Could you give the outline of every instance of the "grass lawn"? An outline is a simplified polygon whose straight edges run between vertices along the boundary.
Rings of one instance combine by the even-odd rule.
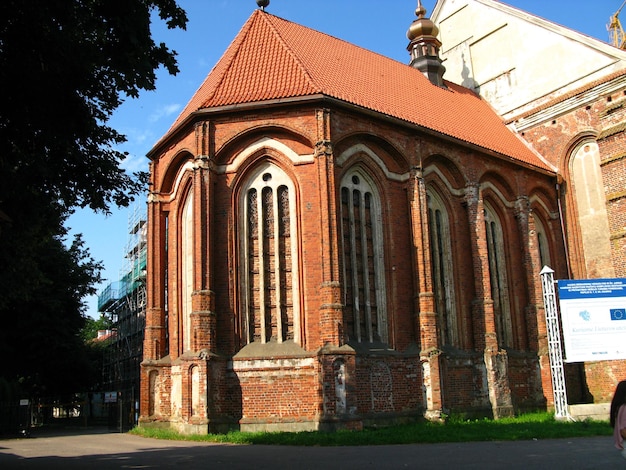
[[[343,446],[454,442],[505,440],[521,440],[600,436],[612,436],[612,430],[607,421],[575,421],[555,420],[552,413],[533,413],[499,420],[485,419],[470,420],[452,416],[444,423],[423,422],[414,424],[353,431],[321,432],[317,431],[299,432],[232,432],[224,434],[183,435],[170,430],[143,428],[136,428],[129,432],[136,435],[162,439],[242,444],[317,446]]]

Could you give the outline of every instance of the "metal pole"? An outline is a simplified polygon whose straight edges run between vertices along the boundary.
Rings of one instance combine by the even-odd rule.
[[[540,273],[541,277],[543,295],[547,329],[549,355],[555,410],[555,417],[558,419],[571,419],[567,405],[567,398],[561,344],[561,339],[556,298],[554,286],[554,271],[546,265]]]

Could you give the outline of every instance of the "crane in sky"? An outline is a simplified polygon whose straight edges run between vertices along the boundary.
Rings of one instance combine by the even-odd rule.
[[[624,1],[618,10],[610,17],[610,21],[607,27],[609,34],[609,41],[612,45],[621,49],[626,49],[626,34],[623,29],[620,21],[618,16],[622,9],[626,4],[626,0]]]

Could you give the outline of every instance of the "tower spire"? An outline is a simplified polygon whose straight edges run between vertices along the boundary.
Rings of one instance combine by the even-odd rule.
[[[412,22],[407,32],[407,37],[410,41],[407,49],[410,53],[411,59],[410,65],[419,70],[434,84],[441,87],[445,87],[443,80],[443,76],[445,69],[439,56],[439,49],[442,43],[436,38],[439,31],[437,26],[426,16],[427,9],[422,5],[421,0],[418,0],[418,4],[415,12],[417,19]]]

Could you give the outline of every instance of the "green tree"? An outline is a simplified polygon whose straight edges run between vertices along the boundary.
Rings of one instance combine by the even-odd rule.
[[[0,354],[7,359],[1,370],[6,377],[19,380],[25,391],[45,395],[65,394],[83,390],[90,385],[84,381],[91,376],[88,366],[86,344],[80,334],[86,322],[82,313],[84,296],[95,293],[93,283],[98,281],[100,265],[90,257],[80,236],[76,236],[70,247],[66,247],[62,236],[53,236],[31,249],[38,258],[42,277],[39,283],[33,287],[29,297],[13,301],[3,312],[3,327],[0,331]]]
[[[105,315],[101,315],[100,317],[96,319],[89,317],[85,318],[85,324],[81,331],[81,336],[83,341],[87,343],[97,338],[99,330],[110,330],[112,326],[112,322],[110,318],[106,317]]]
[[[0,317],[2,321],[0,349],[15,364],[0,370],[0,374],[17,374],[49,387],[71,385],[83,344],[79,333],[85,322],[83,296],[92,291],[99,274],[99,265],[91,259],[79,237],[69,248],[65,243],[65,221],[74,208],[83,207],[107,213],[114,205],[125,206],[137,195],[145,191],[145,174],[128,174],[120,165],[126,156],[115,148],[126,138],[106,123],[123,100],[155,87],[156,72],[161,66],[174,75],[177,71],[175,52],[153,41],[150,29],[151,21],[165,21],[169,28],[186,28],[186,14],[174,0],[5,0],[0,3],[0,160]]]

